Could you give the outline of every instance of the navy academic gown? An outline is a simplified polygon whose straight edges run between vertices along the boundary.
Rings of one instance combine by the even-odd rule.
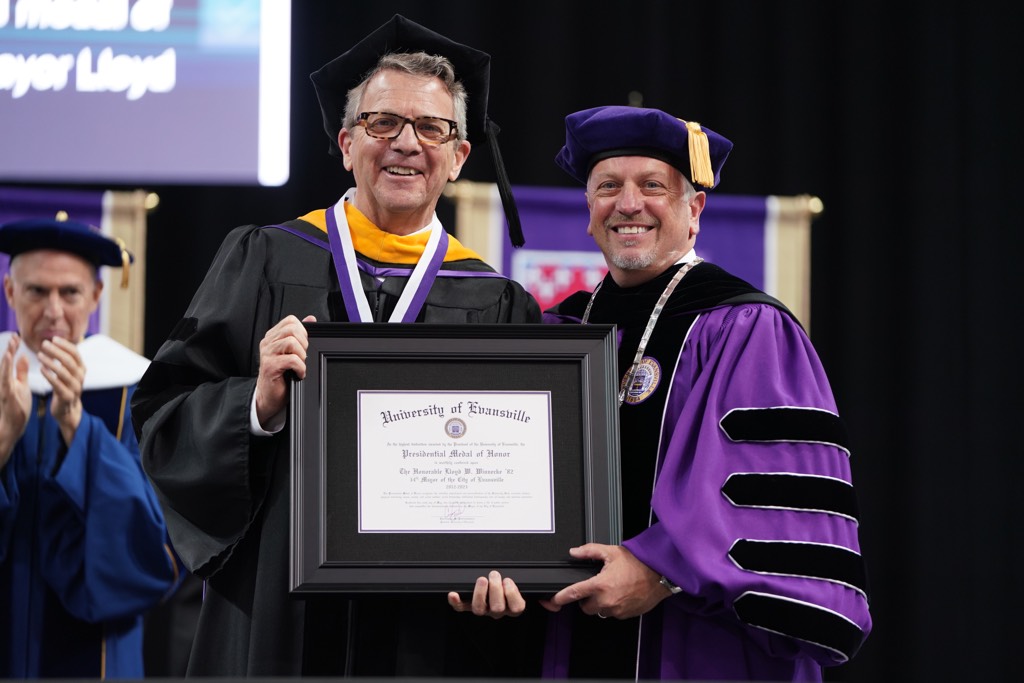
[[[96,334],[78,345],[86,368],[82,419],[71,444],[66,446],[50,410],[51,390],[38,370],[38,361],[23,345],[19,352],[30,357],[31,411],[26,429],[0,474],[0,632],[0,678],[140,678],[144,675],[142,653],[142,616],[174,587],[178,569],[168,548],[163,515],[140,463],[137,441],[130,422],[128,402],[147,361],[108,338]],[[0,348],[6,348],[10,333],[0,334]]]

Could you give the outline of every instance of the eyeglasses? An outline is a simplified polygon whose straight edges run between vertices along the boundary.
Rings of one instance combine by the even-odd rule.
[[[363,112],[358,115],[356,124],[363,126],[369,136],[381,139],[395,139],[400,135],[406,124],[411,124],[415,134],[421,142],[432,145],[439,145],[454,139],[457,135],[457,122],[443,118],[426,116],[413,118],[409,118],[386,112]]]

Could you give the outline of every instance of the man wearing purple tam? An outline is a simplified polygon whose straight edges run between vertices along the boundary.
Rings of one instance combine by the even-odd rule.
[[[161,508],[141,465],[137,441],[131,428],[128,402],[149,361],[102,334],[87,335],[89,317],[99,303],[103,283],[98,274],[101,266],[120,267],[125,285],[131,254],[94,227],[71,221],[28,219],[0,225],[0,251],[11,255],[10,268],[3,281],[5,298],[15,313],[17,330],[0,333],[0,603],[0,678],[143,678],[143,616],[172,590],[181,572],[170,549]]]
[[[489,145],[497,166],[496,127],[486,114],[490,57],[397,15],[311,76],[321,107],[329,154],[339,157],[356,182],[335,204],[276,225],[243,225],[230,232],[184,316],[157,353],[131,404],[145,467],[161,498],[174,546],[190,570],[205,581],[205,591],[187,672],[191,676],[378,676],[514,675],[517,671],[486,646],[507,643],[524,625],[500,625],[501,638],[490,638],[493,625],[470,624],[437,599],[290,595],[290,431],[287,424],[291,377],[306,377],[307,322],[396,323],[540,323],[540,307],[522,286],[500,275],[445,230],[434,211],[446,183],[456,180],[473,147]]]
[[[856,653],[871,629],[865,570],[859,550],[858,519],[845,430],[820,361],[801,326],[781,303],[703,259],[694,250],[708,191],[717,185],[732,143],[711,130],[654,109],[611,106],[577,112],[566,117],[566,141],[555,162],[585,187],[590,216],[588,230],[604,254],[610,272],[593,292],[577,292],[545,313],[546,323],[617,324],[619,345],[623,526],[623,545],[587,544],[569,551],[573,558],[602,562],[601,572],[541,602],[554,613],[544,674],[553,677],[729,680],[820,681],[823,667],[842,664]],[[526,604],[514,584],[494,574],[478,581],[471,606],[450,595],[454,609],[498,616],[522,614]]]

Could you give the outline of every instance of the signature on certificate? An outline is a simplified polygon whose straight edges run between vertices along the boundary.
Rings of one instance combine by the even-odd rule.
[[[462,506],[445,506],[444,510],[440,518],[442,522],[450,522],[465,521],[465,508]]]

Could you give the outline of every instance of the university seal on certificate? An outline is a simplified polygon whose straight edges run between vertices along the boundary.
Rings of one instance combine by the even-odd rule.
[[[445,424],[445,431],[448,436],[453,439],[460,438],[466,434],[466,424],[461,418],[450,418]]]

